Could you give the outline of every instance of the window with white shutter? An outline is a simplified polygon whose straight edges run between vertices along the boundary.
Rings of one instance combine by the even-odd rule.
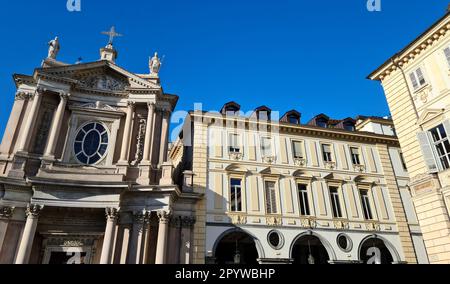
[[[424,160],[429,172],[432,173],[437,173],[439,170],[437,164],[432,147],[431,146],[430,141],[428,138],[428,132],[421,132],[417,134],[417,137],[419,141],[421,147]]]
[[[266,209],[268,214],[278,214],[277,205],[276,188],[276,184],[277,183],[268,181],[265,184]]]
[[[232,153],[240,153],[241,151],[240,135],[238,134],[230,134],[229,137],[229,152]]]
[[[300,159],[304,158],[303,142],[297,141],[293,141],[293,145],[294,157],[296,159]]]
[[[450,47],[448,47],[444,49],[444,54],[445,54],[448,65],[450,66]]]
[[[410,73],[410,79],[414,90],[416,90],[427,84],[424,74],[421,68],[417,68],[416,70]]]

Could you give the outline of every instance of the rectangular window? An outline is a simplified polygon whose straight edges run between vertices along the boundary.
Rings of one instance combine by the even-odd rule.
[[[293,141],[293,146],[294,158],[297,159],[303,159],[304,157],[304,151],[303,142],[297,141]]]
[[[399,150],[399,154],[403,169],[406,171],[407,171],[407,167],[404,157],[403,153],[400,151]]]
[[[352,158],[352,161],[353,165],[361,165],[360,158],[360,152],[359,148],[355,147],[351,147],[350,149]]]
[[[447,134],[443,125],[442,124],[437,127],[431,130],[430,131],[435,149],[444,170],[446,170],[450,168],[450,143]]]
[[[239,153],[241,152],[240,139],[240,135],[238,134],[230,134],[229,137],[229,152],[232,153]]]
[[[444,53],[446,57],[447,62],[449,65],[450,67],[450,47],[447,47],[444,51]]]
[[[337,187],[330,187],[330,194],[332,206],[333,216],[335,218],[341,218],[343,217],[342,213],[340,200],[339,195],[339,191]]]
[[[277,207],[276,188],[276,183],[274,182],[266,182],[265,185],[266,208],[268,214],[277,214],[278,212]]]
[[[272,149],[272,139],[269,137],[262,137],[261,142],[261,148],[262,154],[264,157],[268,157],[273,156]]]
[[[323,146],[322,144],[323,155],[324,161],[327,162],[331,162],[333,161],[332,156],[332,154],[331,145],[325,144]]]
[[[416,90],[425,85],[426,85],[426,81],[423,73],[421,68],[417,68],[416,70],[411,73],[410,74],[411,83],[412,83],[414,90]]]
[[[298,190],[300,206],[300,212],[302,216],[310,216],[310,210],[309,203],[307,186],[303,184],[298,184]]]
[[[370,202],[370,200],[368,190],[361,190],[361,199],[364,216],[366,220],[372,220],[373,218]]]
[[[242,210],[242,180],[240,179],[231,179],[230,182],[230,194],[231,212],[241,212]]]

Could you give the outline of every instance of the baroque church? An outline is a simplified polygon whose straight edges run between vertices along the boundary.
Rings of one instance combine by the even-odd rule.
[[[56,60],[60,47],[58,37],[50,42],[48,56],[31,75],[15,74],[14,79],[17,90],[13,107],[0,149],[0,263],[31,264],[136,264],[191,263],[194,256],[194,249],[191,245],[196,220],[195,207],[202,194],[192,193],[188,185],[181,188],[172,181],[173,166],[168,160],[168,144],[170,118],[179,98],[163,91],[158,74],[162,63],[157,54],[149,62],[150,74],[134,74],[117,65],[115,61],[118,55],[113,45],[113,38],[120,35],[113,29],[107,33],[111,40],[100,51],[100,59],[96,62],[69,64]]]

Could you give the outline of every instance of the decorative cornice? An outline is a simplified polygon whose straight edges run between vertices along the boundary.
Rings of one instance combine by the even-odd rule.
[[[377,69],[368,76],[368,79],[375,80],[384,80],[388,76],[397,70],[398,70],[398,66],[402,67],[406,65],[412,61],[419,56],[438,41],[445,36],[450,28],[449,18],[449,12],[444,17],[439,20],[432,26],[426,31],[407,46],[401,51],[392,57]]]
[[[224,122],[224,129],[227,129],[226,125],[228,120],[242,124],[240,125],[245,125],[245,129],[258,129],[253,127],[252,124],[262,125],[268,128],[278,128],[280,135],[284,133],[331,138],[347,141],[363,143],[382,144],[390,145],[398,147],[399,143],[397,137],[377,134],[368,132],[352,131],[348,131],[341,129],[322,128],[308,125],[297,125],[281,122],[273,121],[275,122],[261,122],[263,121],[256,122],[246,117],[241,117],[227,118],[221,115],[191,112],[190,115],[194,121],[200,121],[205,124],[211,123],[211,120],[218,119]]]

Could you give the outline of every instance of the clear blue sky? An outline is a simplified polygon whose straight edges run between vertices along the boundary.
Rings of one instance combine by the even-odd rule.
[[[2,1],[0,12],[1,55],[0,74],[0,136],[2,136],[14,99],[15,88],[11,75],[15,73],[31,74],[47,53],[47,42],[56,35],[60,37],[62,48],[58,59],[72,64],[81,56],[85,62],[98,60],[98,49],[106,44],[107,38],[99,33],[113,25],[126,36],[115,41],[120,55],[117,63],[129,71],[140,73],[148,73],[148,56],[156,51],[166,56],[161,76],[165,92],[180,95],[178,109],[191,110],[194,102],[203,102],[205,110],[217,110],[227,101],[235,100],[247,111],[263,104],[281,112],[297,108],[303,115],[303,123],[318,113],[325,113],[332,117],[343,118],[360,114],[386,116],[389,112],[380,84],[365,79],[368,74],[421,33],[444,14],[448,0],[382,0],[382,11],[375,13],[366,11],[366,0],[327,0],[322,1],[290,0],[163,0],[126,0],[81,0],[82,12],[70,14],[66,9],[66,0]]]

